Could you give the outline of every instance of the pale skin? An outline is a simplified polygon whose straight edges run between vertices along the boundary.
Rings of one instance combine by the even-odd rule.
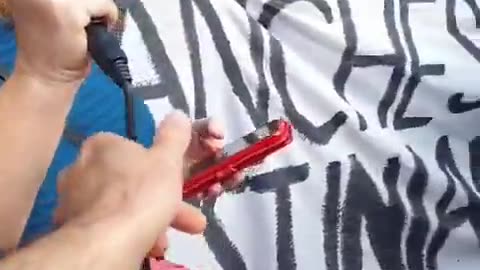
[[[92,137],[83,145],[81,153],[76,163],[65,172],[59,182],[60,205],[57,211],[58,220],[63,226],[57,231],[0,261],[0,269],[89,269],[94,270],[107,269],[134,270],[138,269],[145,255],[154,244],[158,235],[162,235],[171,226],[178,230],[189,233],[199,233],[206,227],[205,217],[196,209],[181,201],[181,188],[183,180],[183,172],[184,156],[191,140],[189,120],[180,112],[168,116],[160,125],[154,145],[151,149],[146,149],[139,145],[120,137],[109,134],[102,134]]]
[[[86,38],[84,28],[92,17],[105,19],[105,23],[112,24],[117,19],[117,9],[111,0],[14,0],[8,1],[0,0],[0,7],[7,3],[14,22],[17,35],[18,49],[15,70],[0,92],[0,127],[3,131],[0,135],[0,187],[0,250],[12,251],[16,249],[39,188],[54,154],[64,127],[64,123],[78,89],[90,70],[91,62],[86,49]],[[140,224],[131,219],[138,214],[131,212],[129,217],[114,215],[111,220],[105,217],[85,221],[93,226],[77,226],[77,212],[66,206],[57,214],[58,222],[65,225],[59,231],[6,259],[4,269],[28,269],[21,258],[26,256],[40,260],[59,260],[59,269],[67,269],[67,264],[80,259],[79,254],[90,252],[91,240],[100,237],[115,239],[117,234],[125,234]],[[164,233],[171,219],[175,228],[190,233],[199,233],[204,222],[200,214],[180,203],[178,177],[170,180],[168,172],[177,172],[171,161],[166,163],[171,169],[161,162],[153,164],[149,170],[157,171],[157,176],[152,174],[148,181],[157,182],[162,188],[148,204],[135,203],[142,220],[148,216],[149,222],[155,225],[157,235],[150,239],[146,233],[144,241],[136,247],[143,257],[148,250],[143,251],[144,244],[150,245],[152,255],[161,257],[167,244]],[[178,141],[173,138],[162,139],[159,148],[163,155],[176,155],[168,149],[173,148],[184,158],[177,164],[189,164],[215,152],[223,146],[223,130],[217,122],[207,119],[191,123],[183,123],[183,129],[176,129],[177,134],[188,131],[188,138]],[[113,136],[105,136],[100,140],[116,142],[117,147],[132,151],[139,151],[150,157],[149,152],[140,146]],[[233,188],[241,182],[242,177],[238,175],[223,186],[213,185],[207,193],[198,195],[217,196],[226,188]],[[90,190],[100,200],[108,200],[109,196],[119,196],[101,193],[98,187]],[[85,212],[100,211],[96,205],[84,206]],[[125,221],[125,226],[108,226],[112,220],[116,222]],[[82,168],[86,171],[70,177],[76,179],[80,175],[88,175],[89,166]],[[181,205],[163,213],[164,205]],[[129,188],[135,188],[130,178],[123,180]],[[58,248],[63,255],[53,259],[51,254],[56,254]],[[95,171],[109,175],[95,165]],[[109,163],[127,168],[132,165]],[[60,241],[70,237],[79,241]],[[68,189],[61,189],[60,195],[68,193]],[[185,122],[184,118],[177,116],[173,118]],[[77,200],[66,195],[66,201]],[[102,245],[91,248],[96,252]],[[86,254],[83,263],[89,263]],[[105,180],[105,185],[115,183]],[[69,265],[72,269],[81,265]],[[14,119],[12,115],[23,116]],[[108,164],[108,157],[102,155]],[[182,153],[182,143],[186,144]],[[129,156],[127,152],[120,156]],[[138,197],[149,197],[144,194]]]

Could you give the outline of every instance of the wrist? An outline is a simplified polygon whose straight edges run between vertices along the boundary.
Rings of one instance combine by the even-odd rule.
[[[58,87],[67,88],[75,92],[87,76],[90,70],[90,65],[87,61],[84,67],[77,67],[73,66],[70,68],[62,67],[55,64],[55,61],[51,60],[52,64],[48,63],[41,63],[49,60],[42,59],[45,61],[29,61],[29,59],[34,58],[34,56],[22,54],[19,50],[15,64],[15,72],[22,74],[35,79],[37,81],[49,87],[53,87],[58,88]]]
[[[138,269],[146,253],[135,237],[135,230],[128,225],[120,220],[114,221],[106,221],[84,224],[77,222],[70,222],[64,225],[60,230],[66,230],[77,235],[77,240],[85,242],[81,245],[86,257],[94,255],[94,259],[103,261],[102,265],[108,265],[110,269]],[[91,261],[92,264],[98,263]]]
[[[92,249],[91,252],[95,254],[101,254],[106,259],[110,260],[109,264],[114,265],[118,263],[124,264],[133,264],[131,269],[141,263],[144,258],[153,246],[158,235],[154,228],[152,230],[152,223],[146,223],[143,218],[136,214],[132,214],[127,210],[123,210],[118,213],[113,215],[97,216],[83,216],[72,220],[64,226],[83,230],[88,237],[89,245]]]

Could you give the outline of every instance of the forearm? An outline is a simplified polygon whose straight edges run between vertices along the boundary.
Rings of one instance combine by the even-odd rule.
[[[40,269],[59,270],[63,270],[67,269],[72,270],[78,269],[99,270],[111,269],[120,270],[139,270],[142,259],[138,250],[133,248],[135,244],[128,240],[131,236],[132,231],[126,233],[124,229],[119,229],[117,224],[111,224],[114,226],[98,225],[89,226],[67,225],[55,232],[29,246],[9,255],[5,259],[0,261],[0,269],[5,270],[35,270]]]
[[[59,140],[64,128],[65,120],[73,101],[75,90],[65,89],[60,85],[50,85],[17,72],[5,83],[0,92],[0,212],[1,227],[0,242],[0,250],[8,250],[16,247],[23,231],[37,193],[58,145]],[[50,89],[56,87],[60,89]]]

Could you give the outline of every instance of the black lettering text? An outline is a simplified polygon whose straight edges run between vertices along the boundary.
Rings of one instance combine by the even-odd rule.
[[[136,4],[129,9],[130,14],[140,30],[141,35],[144,42],[150,55],[155,69],[161,78],[161,82],[158,84],[146,86],[141,86],[134,89],[134,93],[135,93],[145,99],[167,98],[174,108],[183,110],[185,113],[189,114],[189,108],[181,85],[176,71],[166,52],[163,42],[159,36],[155,25],[150,15],[146,10],[141,1],[136,1]]]
[[[411,74],[408,79],[407,83],[404,87],[400,103],[394,115],[394,128],[397,130],[402,130],[426,126],[433,118],[431,117],[404,117],[407,109],[413,98],[415,91],[421,82],[423,77],[428,76],[437,76],[444,75],[445,71],[445,66],[442,64],[429,64],[421,65],[420,62],[417,49],[414,42],[411,28],[409,24],[409,5],[416,3],[434,3],[436,0],[400,0],[400,16],[406,42],[411,59],[411,64],[410,66]]]
[[[361,246],[361,232],[362,226],[365,226],[373,251],[378,261],[380,268],[386,270],[404,270],[402,256],[401,241],[405,218],[405,210],[398,191],[397,184],[400,167],[400,163],[398,158],[393,158],[389,159],[383,175],[384,183],[388,193],[388,203],[384,203],[375,184],[356,157],[352,155],[350,159],[351,161],[351,167],[350,178],[347,185],[346,196],[343,207],[341,235],[342,251],[342,259],[343,269],[356,270],[363,269],[362,263],[363,253]],[[365,220],[365,225],[362,224],[362,220]]]

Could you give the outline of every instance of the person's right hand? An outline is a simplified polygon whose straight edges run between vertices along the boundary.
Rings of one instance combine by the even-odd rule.
[[[117,20],[117,8],[112,0],[8,0],[8,5],[14,22],[18,45],[16,71],[32,76],[54,86],[58,83],[69,85],[74,91],[78,88],[89,72],[90,66],[90,61],[87,50],[87,41],[85,28],[90,22],[92,18],[102,18],[109,26]]]
[[[202,232],[207,224],[205,218],[198,209],[182,202],[182,193],[184,156],[191,139],[191,123],[184,115],[177,113],[166,117],[158,129],[154,145],[149,149],[118,136],[108,134],[98,135],[87,140],[82,147],[81,153],[76,163],[62,174],[59,181],[59,207],[55,214],[57,224],[79,224],[85,226],[102,224],[109,230],[123,228],[118,234],[119,242],[112,252],[122,255],[130,256],[139,263],[153,246],[159,235],[163,235],[170,226],[178,230],[193,234]]]

